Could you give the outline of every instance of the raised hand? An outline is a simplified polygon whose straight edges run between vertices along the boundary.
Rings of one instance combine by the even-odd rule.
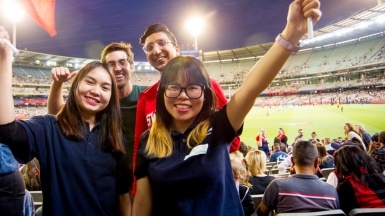
[[[77,75],[78,71],[74,71],[71,73],[67,67],[53,67],[51,71],[52,77],[55,82],[59,82],[61,83],[69,81],[71,78]]]

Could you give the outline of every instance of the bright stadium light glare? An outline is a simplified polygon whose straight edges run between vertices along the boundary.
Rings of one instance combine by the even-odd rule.
[[[201,33],[204,23],[203,19],[200,17],[196,16],[194,17],[189,19],[186,24],[190,32],[193,36],[197,36]]]
[[[6,16],[14,23],[19,23],[23,18],[25,14],[24,10],[23,9],[17,2],[17,1],[12,0],[8,0],[3,3],[3,11]]]
[[[17,47],[16,42],[16,24],[20,22],[24,16],[25,14],[24,10],[23,9],[18,3],[17,1],[11,0],[7,0],[5,1],[4,1],[2,6],[3,10],[3,12],[13,24],[12,43],[15,47]]]
[[[195,50],[199,50],[198,45],[197,37],[201,32],[203,28],[204,24],[204,19],[198,16],[194,16],[196,17],[193,17],[188,20],[187,19],[186,25],[190,32],[194,37],[194,42],[195,40],[194,46],[195,44]]]

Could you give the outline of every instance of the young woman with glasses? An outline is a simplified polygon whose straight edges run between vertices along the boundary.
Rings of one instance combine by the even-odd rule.
[[[256,98],[269,84],[280,70],[292,51],[289,44],[297,44],[301,37],[307,32],[307,17],[311,17],[315,23],[320,18],[319,1],[315,0],[296,0],[290,5],[287,26],[274,44],[264,57],[253,67],[240,88],[233,96],[228,104],[217,112],[215,106],[216,98],[206,69],[201,61],[191,56],[182,56],[176,57],[169,61],[162,72],[156,102],[156,117],[151,129],[142,134],[137,159],[137,165],[135,173],[137,180],[137,188],[132,215],[244,215],[235,183],[229,156],[229,147],[232,140],[242,132],[243,121],[254,104]]]

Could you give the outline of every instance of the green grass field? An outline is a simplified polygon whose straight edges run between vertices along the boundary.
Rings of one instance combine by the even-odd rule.
[[[240,140],[251,146],[256,147],[256,143],[255,138],[259,132],[260,127],[267,130],[266,134],[269,142],[269,147],[273,143],[274,139],[278,132],[278,128],[282,127],[288,137],[288,144],[294,143],[294,139],[298,134],[298,129],[302,128],[304,131],[304,138],[309,140],[313,131],[317,132],[317,137],[321,140],[326,137],[334,138],[341,137],[345,138],[343,128],[344,123],[359,124],[363,124],[370,134],[382,131],[385,131],[385,104],[366,104],[362,105],[356,104],[345,104],[343,113],[337,106],[325,105],[310,106],[296,107],[294,108],[290,106],[286,108],[280,107],[263,108],[254,106],[245,119],[243,132]],[[269,109],[269,116],[266,115]]]

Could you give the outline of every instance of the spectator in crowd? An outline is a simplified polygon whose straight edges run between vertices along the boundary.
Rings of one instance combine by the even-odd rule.
[[[283,151],[281,151],[281,148],[285,146],[284,145],[282,146],[278,137],[274,141],[274,146],[273,144],[274,149],[273,153],[270,158],[270,162],[273,162],[282,161],[289,156]]]
[[[381,147],[380,143],[379,142],[379,135],[380,134],[376,133],[372,136],[368,152],[368,154],[371,154],[372,151],[377,148]]]
[[[239,136],[237,137],[233,140],[234,143],[234,140],[239,139],[240,143],[238,152],[239,150],[240,154],[241,152],[244,158],[247,154],[249,150],[249,149],[248,145],[241,141],[240,140]]]
[[[244,162],[243,155],[239,151],[235,151],[235,152],[230,153],[230,159],[236,185],[245,216],[249,216],[253,214],[255,212],[255,208],[253,200],[251,196],[250,187],[251,186],[252,186],[248,181],[248,176],[246,168],[246,164]]]
[[[379,133],[378,137],[378,141],[379,147],[374,149],[373,150],[370,154],[381,167],[385,170],[385,131],[383,131]],[[374,136],[373,136],[374,138],[376,137]]]
[[[26,189],[30,191],[41,190],[40,177],[40,166],[38,160],[35,158],[25,164],[26,168],[24,175],[23,173],[23,178],[25,185]]]
[[[333,155],[334,151],[334,149],[331,145],[331,141],[329,137],[325,137],[324,139],[324,143],[323,143],[325,147],[327,152],[329,155]]]
[[[264,151],[267,157],[271,156],[270,155],[270,152],[267,139],[266,136],[266,130],[263,128],[261,128],[259,133],[257,137],[256,136],[257,147],[258,145],[258,150],[260,150]]]
[[[248,153],[245,158],[248,169],[249,172],[251,176],[250,175],[249,181],[252,185],[251,190],[251,194],[263,194],[265,190],[268,185],[274,178],[273,176],[268,176],[265,174],[266,168],[266,154],[264,154],[264,152],[259,150],[255,150]]]
[[[352,124],[348,123],[345,123],[343,128],[344,130],[345,135],[345,139],[346,141],[350,141],[354,142],[355,141],[359,141],[362,145],[365,151],[367,151],[367,149],[360,136],[359,137],[357,130],[356,132]],[[355,138],[355,140],[352,139]]]
[[[320,18],[319,1],[306,1],[296,0],[290,4],[288,16],[288,24],[277,41],[265,55],[250,71],[241,87],[232,97],[228,104],[216,112],[215,96],[208,74],[202,62],[191,56],[178,56],[169,61],[162,72],[156,102],[156,116],[152,127],[141,138],[136,171],[137,183],[137,190],[134,202],[133,215],[203,215],[244,215],[235,184],[229,157],[229,146],[231,142],[241,131],[244,119],[254,104],[255,99],[270,83],[292,52],[281,45],[280,37],[285,38],[292,43],[297,43],[306,32],[307,26],[307,17],[312,17],[314,23]],[[147,51],[153,51],[147,46]]]
[[[318,152],[319,163],[319,167],[320,169],[327,168],[333,168],[334,166],[334,160],[333,156],[327,153],[325,146],[321,143],[317,143],[314,145],[316,145]]]
[[[330,185],[320,180],[315,174],[318,167],[318,154],[316,146],[307,141],[300,141],[293,146],[293,153],[292,162],[296,170],[296,174],[286,179],[276,179],[271,182],[265,192],[262,201],[257,210],[257,214],[260,216],[268,215],[274,209],[276,213],[295,212],[303,212],[318,211],[334,209],[338,209],[339,205],[338,196],[336,190]]]
[[[5,215],[16,216],[24,215],[23,211],[24,207],[24,203],[25,189],[23,180],[22,176],[19,171],[19,164],[15,159],[11,151],[7,145],[0,143],[0,204],[1,214]]]
[[[335,152],[335,158],[336,172],[338,180],[338,184],[337,189],[340,200],[340,207],[347,215],[353,208],[385,208],[385,178],[382,173],[383,169],[375,162],[373,158],[368,155],[356,146],[352,146],[348,145],[341,148]]]
[[[317,143],[321,141],[317,138],[317,136],[316,132],[312,132],[311,135],[311,139],[309,139],[309,142],[314,143],[312,144]]]
[[[277,136],[280,140],[280,141],[286,145],[286,147],[288,146],[287,141],[288,140],[287,136],[286,136],[283,128],[279,128],[278,131],[278,136]]]
[[[137,103],[140,92],[147,88],[147,86],[132,85],[131,79],[134,69],[134,54],[131,49],[131,44],[122,42],[113,42],[106,46],[101,53],[101,61],[108,65],[109,71],[115,75],[120,101],[120,106],[123,128],[122,126],[123,134],[127,143],[126,154],[122,161],[127,172],[133,172],[133,146],[136,120],[134,116],[136,115]],[[58,112],[64,104],[62,93],[62,89],[63,83],[75,76],[77,72],[70,73],[68,68],[60,67],[52,68],[52,73],[53,81],[48,99],[48,111],[52,114],[57,114]],[[131,205],[131,202],[126,204]]]
[[[332,142],[331,145],[335,150],[336,150],[344,146],[349,145],[354,145],[358,147],[364,151],[365,151],[364,145],[359,141],[357,137],[353,137],[352,140],[347,140],[343,142],[339,143],[341,142],[336,141]]]
[[[299,139],[303,139],[304,131],[303,129],[299,129],[298,132],[298,136],[296,136],[293,144],[293,146],[295,142]]]
[[[35,156],[39,161],[41,166],[41,183],[44,200],[43,215],[118,215],[120,208],[128,208],[128,205],[119,205],[119,200],[123,203],[127,203],[126,197],[128,196],[130,173],[125,173],[126,177],[117,175],[120,169],[121,159],[126,150],[121,129],[121,117],[119,107],[119,97],[115,78],[104,64],[94,61],[87,64],[81,69],[73,81],[69,93],[68,100],[56,116],[48,115],[36,116],[27,121],[15,120],[14,106],[12,92],[12,52],[4,43],[0,41],[0,97],[2,101],[0,108],[0,142],[7,144],[20,162],[27,163]],[[8,38],[8,33],[0,26],[0,36]],[[129,214],[130,209],[123,209]]]
[[[356,126],[355,124],[355,129],[360,136],[362,140],[365,145],[366,149],[369,149],[371,139],[371,135],[370,135],[362,124],[357,124]]]
[[[287,159],[286,157],[281,163],[278,164],[279,175],[280,174],[288,173],[288,170],[291,169],[292,166],[291,157],[292,159],[292,155],[288,155]]]

